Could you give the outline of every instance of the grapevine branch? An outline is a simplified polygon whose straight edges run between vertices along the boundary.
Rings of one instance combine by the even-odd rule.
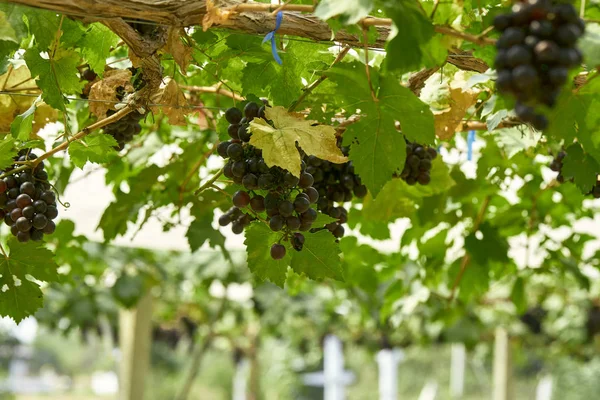
[[[133,106],[128,105],[116,113],[83,129],[78,133],[71,137],[69,141],[65,141],[56,147],[40,156],[31,162],[6,172],[0,175],[0,179],[2,179],[17,172],[18,172],[34,168],[41,162],[51,157],[55,154],[68,148],[69,144],[82,139],[94,131],[117,121],[133,111]]]
[[[450,302],[454,300],[457,289],[470,263],[471,259],[470,255],[467,252],[463,257],[461,261],[460,268],[459,272],[453,284],[449,298]],[[490,202],[491,198],[490,196],[486,196],[484,200],[480,210],[475,221],[473,228],[473,232],[476,232],[479,228],[484,219],[486,212]]]
[[[215,173],[211,179],[206,182],[201,186],[194,192],[194,195],[198,195],[205,190],[213,186],[213,185],[217,180],[223,173],[223,169],[222,169]]]
[[[244,99],[243,97],[229,90],[222,88],[222,85],[214,86],[196,86],[180,85],[179,87],[192,93],[210,93],[214,94],[221,95],[231,98],[237,101],[243,101]]]

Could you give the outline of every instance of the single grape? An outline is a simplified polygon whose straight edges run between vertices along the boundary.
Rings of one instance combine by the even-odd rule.
[[[332,233],[337,238],[342,238],[344,235],[345,231],[344,227],[340,224],[339,224]]]
[[[276,260],[280,260],[284,258],[286,254],[286,249],[283,245],[279,244],[275,243],[277,244],[273,244],[270,250],[270,254],[273,259]]]
[[[231,217],[228,213],[224,214],[220,217],[219,218],[218,222],[220,226],[224,227],[228,225],[232,222]]]
[[[25,232],[30,230],[32,226],[32,225],[31,221],[24,217],[19,217],[15,222],[17,229],[21,232]]]
[[[49,190],[42,193],[40,199],[47,203],[49,205],[54,204],[56,201],[56,197],[54,193],[54,192]]]
[[[297,196],[295,200],[293,206],[295,211],[301,214],[302,213],[306,212],[310,207],[311,202],[304,197]]]
[[[265,173],[267,174],[261,174],[258,178],[258,185],[260,189],[266,190],[270,188],[273,186],[275,179],[271,174]]]
[[[44,228],[47,224],[48,222],[48,218],[43,214],[37,214],[33,219],[33,224],[32,222],[33,227],[40,230]]]
[[[265,199],[263,196],[257,195],[259,196],[255,196],[251,199],[250,204],[251,208],[256,212],[261,212],[265,211]]]
[[[300,251],[302,250],[305,243],[305,238],[303,234],[299,233],[294,233],[291,242],[293,247],[296,251]]]
[[[58,210],[56,206],[54,205],[49,205],[45,214],[47,218],[51,220],[55,219],[58,215]]]
[[[226,163],[223,169],[223,175],[228,178],[231,179],[234,177],[233,170],[232,172],[233,162],[229,161],[231,162]]]
[[[308,173],[302,173],[300,177],[298,186],[301,188],[307,188],[312,186],[314,182],[314,179],[312,175]]]
[[[228,135],[233,139],[240,139],[239,134],[240,125],[236,124],[232,124],[228,126]]]
[[[243,147],[238,143],[233,143],[228,147],[227,151],[227,155],[233,160],[238,160],[242,159],[243,155]]]
[[[310,208],[305,212],[301,214],[301,216],[303,221],[308,221],[313,222],[315,221],[317,217],[317,213],[314,209]]]
[[[33,202],[32,198],[27,194],[20,194],[16,199],[17,208],[18,207],[22,209],[32,204]],[[53,195],[53,192],[49,192],[52,193]]]
[[[7,194],[9,199],[15,199],[19,196],[20,192],[20,190],[16,187],[8,190]]]
[[[55,232],[56,226],[54,222],[53,221],[49,221],[45,228],[43,229],[43,233],[46,234],[51,234]]]
[[[300,218],[299,218],[295,216],[291,216],[286,219],[286,223],[287,227],[291,230],[296,230],[300,228],[301,222]]]
[[[28,242],[30,239],[30,235],[29,231],[19,231],[16,236],[17,236],[17,240],[22,243]]]
[[[269,221],[269,225],[272,230],[277,232],[282,230],[285,222],[285,218],[280,215],[274,215]]]
[[[0,180],[0,194],[2,194],[6,192],[8,188],[8,187],[5,181],[1,179]]]
[[[19,218],[23,217],[23,213],[21,208],[14,208],[10,213],[10,219],[14,222],[16,222]]]
[[[254,190],[258,189],[258,177],[255,175],[251,173],[247,173],[242,179],[242,183],[247,190]]]
[[[239,139],[243,141],[244,142],[249,142],[250,140],[251,134],[248,129],[248,125],[246,124],[240,126],[237,134],[238,134]]]
[[[422,185],[427,185],[429,184],[431,180],[430,175],[428,172],[423,172],[418,176],[417,181]]]
[[[41,241],[43,238],[43,231],[34,229],[30,232],[30,236],[31,240],[36,241]]]
[[[234,221],[232,224],[232,232],[237,235],[241,234],[243,232],[244,228],[244,226],[242,222],[238,220],[239,221]]]
[[[244,109],[244,114],[247,119],[251,120],[259,116],[259,110],[260,108],[258,104],[254,102],[250,102],[248,103],[247,103]]]
[[[249,205],[250,203],[250,196],[247,192],[243,191],[237,191],[233,196],[232,200],[234,205],[239,208],[243,208]]]
[[[234,162],[232,166],[232,172],[234,177],[243,178],[246,173],[246,165],[245,161],[241,160]]]
[[[228,158],[227,150],[231,142],[227,141],[219,143],[219,144],[217,148],[217,153],[223,158]]]
[[[299,178],[296,177],[292,174],[288,172],[287,171],[284,175],[284,185],[287,187],[293,187],[297,186],[299,182]]]
[[[311,205],[312,204],[316,203],[319,199],[319,193],[314,187],[310,187],[306,189],[305,188],[304,192],[308,197],[310,201]]]
[[[241,111],[238,109],[234,107],[233,107],[226,110],[225,115],[226,120],[231,124],[238,124],[241,120],[243,116]]]
[[[287,217],[291,216],[294,210],[294,204],[293,204],[289,201],[285,200],[285,201],[280,202],[278,207],[279,211],[282,216]]]

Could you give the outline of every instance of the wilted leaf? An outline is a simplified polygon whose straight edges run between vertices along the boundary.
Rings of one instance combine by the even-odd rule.
[[[210,27],[214,25],[218,25],[222,24],[229,19],[231,12],[224,8],[216,6],[214,0],[206,0],[206,13],[203,18],[202,23],[203,31],[207,31]]]
[[[171,54],[181,69],[181,70],[185,72],[192,58],[192,47],[186,44],[182,41],[181,37],[185,35],[185,31],[181,28],[171,27],[169,31],[167,42],[164,49],[167,52]]]
[[[468,110],[477,101],[478,92],[468,89],[464,91],[462,88],[450,88],[450,108],[447,109],[441,112],[434,112],[436,135],[443,140],[448,140],[452,138],[456,132],[457,127],[459,127]]]
[[[154,113],[159,113],[161,110],[169,119],[169,123],[172,125],[186,125],[187,122],[184,116],[192,110],[187,107],[188,104],[184,94],[180,89],[176,81],[169,79],[163,84],[162,84],[158,93],[152,97],[152,102],[162,106],[155,106],[151,108]]]
[[[90,100],[100,100],[98,101],[91,101],[89,106],[90,112],[97,116],[100,119],[106,118],[107,110],[115,110],[114,106],[119,100],[117,97],[117,90],[120,86],[128,93],[133,92],[134,89],[130,81],[132,76],[131,71],[127,70],[112,70],[106,72],[103,79],[95,83],[91,88],[89,96]]]
[[[269,167],[278,166],[289,171],[299,178],[301,171],[301,157],[296,144],[307,154],[335,163],[345,163],[347,159],[337,146],[337,141],[334,127],[323,125],[316,125],[315,121],[303,119],[297,115],[288,113],[284,107],[277,106],[265,110],[266,118],[273,122],[274,128],[262,119],[256,119],[250,123],[250,129],[252,133],[250,144],[263,150],[263,156],[266,163]]]

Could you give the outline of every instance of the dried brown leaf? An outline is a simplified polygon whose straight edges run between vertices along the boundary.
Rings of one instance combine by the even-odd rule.
[[[187,124],[185,117],[191,110],[188,106],[184,93],[179,88],[177,82],[169,78],[165,83],[161,85],[159,92],[152,97],[152,103],[161,105],[151,107],[152,112],[156,114],[161,111],[168,117],[170,125],[178,125],[182,126]]]
[[[182,36],[185,36],[185,31],[181,28],[171,27],[169,30],[167,42],[165,46],[164,50],[172,55],[174,59],[181,69],[182,71],[186,71],[189,64],[192,58],[192,47],[188,45],[182,40]]]
[[[206,13],[203,19],[202,23],[203,31],[207,31],[211,26],[224,24],[228,20],[231,13],[229,10],[220,7],[215,4],[214,0],[206,0]]]
[[[447,109],[440,112],[434,112],[436,135],[443,140],[448,140],[452,138],[456,132],[460,131],[461,123],[466,114],[468,109],[475,104],[479,92],[467,89],[465,92],[462,88],[450,88],[450,108]]]
[[[132,93],[134,89],[130,81],[132,76],[131,71],[127,70],[120,70],[117,69],[105,72],[104,78],[93,85],[90,91],[89,99],[93,101],[90,102],[90,112],[92,113],[101,119],[106,118],[108,110],[115,110],[115,105],[119,100],[117,97],[117,88],[122,87],[125,92]]]

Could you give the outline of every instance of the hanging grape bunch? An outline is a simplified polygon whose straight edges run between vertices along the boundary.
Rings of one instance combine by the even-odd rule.
[[[44,168],[44,164],[41,162],[33,169],[16,172],[0,179],[0,215],[11,229],[11,233],[21,242],[27,242],[31,240],[38,241],[42,240],[44,234],[52,234],[55,230],[56,226],[53,221],[58,215],[58,211],[55,194],[51,189],[48,179],[48,175]],[[23,149],[14,160],[20,162],[35,160],[37,156],[28,149]],[[24,164],[14,164],[8,171],[21,167]],[[5,172],[0,171],[0,176]]]
[[[512,13],[497,16],[494,21],[495,28],[503,33],[496,43],[498,52],[495,61],[495,67],[498,72],[496,86],[500,92],[512,94],[516,99],[515,111],[517,116],[537,129],[542,130],[548,126],[548,120],[546,116],[536,111],[539,106],[553,107],[559,94],[561,87],[567,82],[569,69],[580,65],[582,61],[582,52],[575,46],[585,29],[585,24],[578,16],[573,5],[549,0],[528,0],[514,4]]]
[[[338,220],[325,226],[336,238],[340,238],[344,236],[345,230],[342,225],[346,223],[348,219],[348,211],[340,204],[351,201],[353,197],[362,198],[367,194],[367,188],[362,183],[361,179],[355,172],[353,164],[351,161],[341,164],[335,164],[325,160],[322,160],[314,156],[305,156],[304,159],[307,165],[306,172],[310,173],[314,178],[313,188],[317,190],[318,194],[317,209],[327,215]],[[345,147],[341,147],[342,152],[346,157],[349,152],[349,148]],[[338,148],[341,145],[338,139]],[[338,206],[334,205],[338,202]]]
[[[406,141],[407,143],[405,164],[402,172],[399,177],[409,185],[415,185],[418,183],[422,185],[428,185],[431,180],[430,173],[432,166],[432,162],[437,156],[437,151],[433,148],[415,143]]]
[[[319,201],[319,192],[313,187],[314,177],[307,170],[306,162],[302,161],[300,178],[279,167],[268,167],[262,156],[262,151],[249,144],[251,134],[248,129],[251,121],[257,117],[266,120],[264,107],[250,101],[245,107],[243,112],[236,108],[229,108],[224,115],[229,123],[228,133],[232,140],[220,143],[217,148],[217,153],[227,161],[222,171],[225,176],[244,188],[233,195],[233,207],[220,217],[219,222],[221,226],[232,225],[232,231],[237,234],[242,233],[245,227],[258,218],[260,214],[266,213],[265,220],[273,231],[283,233],[282,240],[289,241],[295,250],[302,251],[305,239],[301,231],[310,231],[318,215],[316,210],[310,206]],[[285,257],[286,247],[276,242],[271,249],[271,257],[276,260]]]
[[[124,149],[125,145],[133,140],[134,136],[140,133],[142,129],[140,122],[144,117],[144,114],[142,114],[137,111],[133,111],[117,121],[104,127],[104,133],[114,137],[118,144],[116,148],[119,151]],[[106,116],[111,116],[117,112],[109,109]]]
[[[566,182],[562,174],[563,162],[563,161],[567,154],[564,150],[562,150],[558,152],[556,156],[553,160],[550,165],[550,169],[553,171],[558,173],[556,180],[561,183],[562,183]]]

